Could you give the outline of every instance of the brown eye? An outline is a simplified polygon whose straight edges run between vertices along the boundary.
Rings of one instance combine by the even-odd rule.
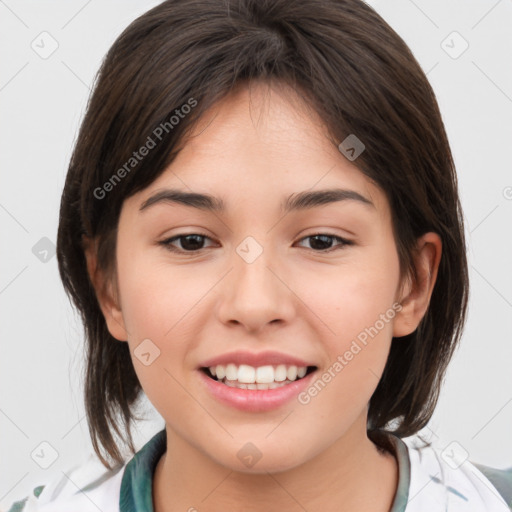
[[[162,241],[158,243],[173,252],[180,252],[184,253],[189,252],[197,252],[205,248],[204,245],[205,240],[210,238],[205,235],[196,233],[189,234],[184,234],[178,235]],[[181,247],[174,247],[177,241]]]
[[[318,234],[310,235],[300,240],[304,240],[311,239],[310,248],[316,252],[330,252],[338,249],[342,249],[346,246],[353,245],[353,242],[345,239],[338,236],[324,233],[320,233]],[[339,241],[338,245],[332,246],[333,241]]]

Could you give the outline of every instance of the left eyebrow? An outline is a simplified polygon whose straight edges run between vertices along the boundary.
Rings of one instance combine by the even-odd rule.
[[[354,190],[340,189],[328,189],[316,191],[306,191],[291,195],[281,203],[281,212],[286,213],[293,211],[304,210],[325,205],[336,202],[349,200],[357,202],[365,206],[375,208],[375,206],[370,200]],[[176,189],[162,189],[143,202],[138,211],[142,211],[158,203],[176,203],[202,210],[216,212],[224,212],[226,208],[225,202],[221,199],[207,194],[191,192],[187,192]]]
[[[295,194],[293,194],[284,201],[281,206],[281,210],[285,213],[298,210],[303,210],[328,204],[348,200],[355,201],[367,207],[376,209],[375,205],[367,198],[354,190],[342,189],[327,189],[316,191],[306,191]]]

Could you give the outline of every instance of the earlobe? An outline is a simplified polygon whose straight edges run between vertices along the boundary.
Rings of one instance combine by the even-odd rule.
[[[400,301],[402,308],[400,312],[396,315],[393,328],[393,337],[401,337],[410,334],[416,330],[427,310],[436,280],[442,252],[442,242],[438,234],[430,231],[418,239],[417,246],[417,251],[414,258],[418,279],[416,283],[409,279],[405,294]]]
[[[87,269],[90,279],[95,291],[97,300],[106,322],[108,330],[113,337],[120,341],[127,341],[127,331],[125,326],[121,308],[119,302],[118,295],[115,289],[116,286],[111,277],[108,280],[97,264],[97,240],[92,240],[84,235],[83,238],[84,251],[87,263]]]

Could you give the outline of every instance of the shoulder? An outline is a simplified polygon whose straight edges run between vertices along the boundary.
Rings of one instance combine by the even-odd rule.
[[[511,511],[512,509],[512,466],[505,469],[498,469],[474,462],[473,464],[493,485],[504,499]]]
[[[140,450],[136,452],[128,462],[111,470],[106,469],[95,455],[91,455],[84,464],[80,464],[67,471],[62,471],[62,475],[45,485],[38,486],[24,499],[12,504],[8,512],[120,512],[120,501],[124,510],[152,510],[152,476],[155,465],[166,448],[166,432],[164,428],[154,435]]]
[[[438,509],[441,502],[449,510],[479,512],[510,512],[512,508],[512,467],[505,469],[496,469],[469,461],[468,455],[461,445],[455,442],[442,449],[431,444],[427,444],[417,436],[401,439],[407,445],[410,462],[410,479],[409,502],[421,505],[417,510],[427,509],[432,510]],[[411,512],[417,509],[411,506]]]
[[[62,475],[57,476],[45,484],[37,486],[23,499],[12,503],[7,512],[61,512],[73,510],[75,512],[119,511],[119,498],[122,478],[126,465],[121,465],[111,470],[106,469],[92,454],[84,463],[67,470],[61,471]]]

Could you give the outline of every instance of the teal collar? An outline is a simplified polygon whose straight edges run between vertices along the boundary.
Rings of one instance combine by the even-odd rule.
[[[121,484],[120,495],[120,512],[154,512],[152,494],[152,488],[153,476],[157,463],[166,450],[166,430],[164,429],[151,438],[133,457],[127,465],[124,472]]]
[[[166,450],[166,431],[164,429],[155,435],[137,452],[126,466],[121,483],[120,496],[120,512],[154,512],[152,493],[153,476],[157,463]],[[391,512],[404,512],[407,505],[410,481],[410,463],[407,445],[397,436],[387,433],[388,437],[393,445],[398,462],[399,476],[397,491],[392,505]]]

